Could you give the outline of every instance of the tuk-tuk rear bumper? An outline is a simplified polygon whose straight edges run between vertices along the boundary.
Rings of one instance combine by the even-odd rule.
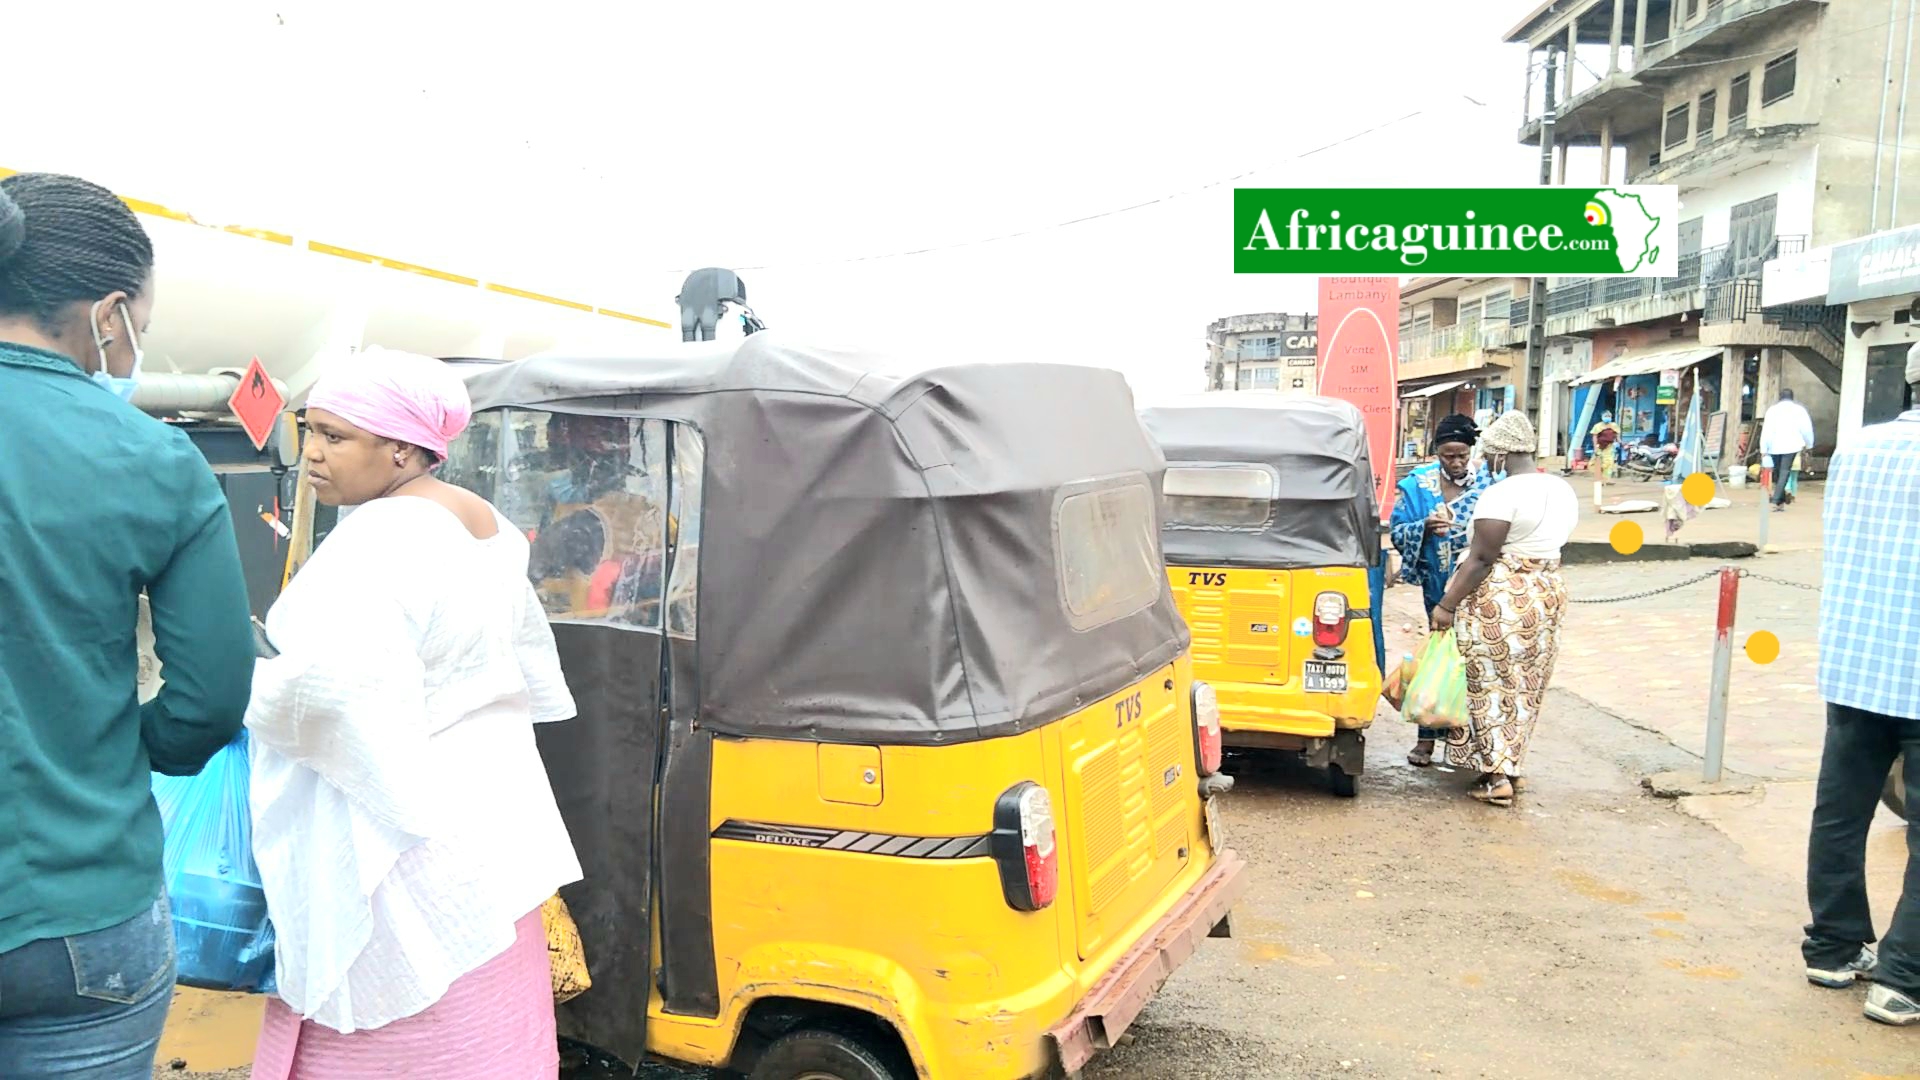
[[[1248,886],[1245,861],[1232,849],[1217,852],[1207,874],[1091,990],[1066,1019],[1047,1033],[1061,1067],[1069,1076],[1080,1071],[1096,1054],[1112,1048],[1175,969],[1196,951],[1201,941],[1211,936],[1228,937],[1227,916]]]

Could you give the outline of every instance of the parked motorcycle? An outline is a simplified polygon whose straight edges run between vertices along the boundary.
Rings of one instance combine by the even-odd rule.
[[[1629,446],[1620,467],[1641,479],[1667,478],[1671,476],[1678,453],[1678,444],[1653,445],[1641,443]]]

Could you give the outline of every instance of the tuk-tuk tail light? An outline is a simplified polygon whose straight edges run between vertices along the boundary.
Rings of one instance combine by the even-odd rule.
[[[1214,775],[1221,768],[1223,757],[1223,733],[1217,693],[1210,684],[1196,680],[1193,685],[1193,717],[1196,734],[1196,763],[1202,777]]]
[[[1047,789],[1033,782],[1021,782],[1001,795],[995,804],[992,851],[999,870],[1006,902],[1015,910],[1032,912],[1051,906],[1058,893],[1058,854],[1055,825]]]
[[[1347,597],[1341,592],[1322,592],[1316,598],[1313,610],[1312,638],[1316,646],[1328,647],[1341,644],[1346,640],[1349,626]]]

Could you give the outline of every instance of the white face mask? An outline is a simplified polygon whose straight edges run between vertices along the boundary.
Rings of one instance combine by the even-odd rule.
[[[90,315],[100,367],[89,375],[92,380],[125,401],[131,401],[143,363],[143,352],[132,324],[130,312],[124,301],[117,306],[125,324],[134,360],[130,375],[123,378],[112,375],[107,364],[106,347],[112,340],[99,330],[99,314],[105,300],[95,304]]]

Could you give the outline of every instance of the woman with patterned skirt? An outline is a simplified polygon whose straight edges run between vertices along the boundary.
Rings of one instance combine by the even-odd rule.
[[[1560,554],[1578,520],[1578,500],[1568,482],[1537,467],[1537,435],[1524,413],[1511,410],[1489,425],[1482,439],[1492,469],[1506,477],[1483,491],[1473,513],[1470,546],[1430,619],[1434,630],[1454,629],[1465,666],[1470,724],[1449,732],[1443,749],[1446,764],[1477,773],[1472,797],[1494,806],[1511,806],[1557,656],[1560,628],[1567,600],[1560,572]]]

